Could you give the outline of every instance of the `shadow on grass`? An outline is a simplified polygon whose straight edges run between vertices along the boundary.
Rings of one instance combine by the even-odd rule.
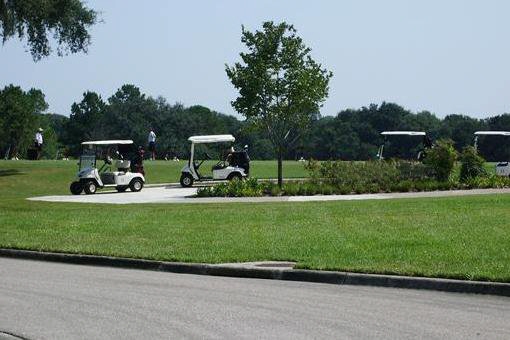
[[[1,170],[0,171],[0,177],[8,176],[19,175],[24,173],[22,172],[17,169],[3,169]]]

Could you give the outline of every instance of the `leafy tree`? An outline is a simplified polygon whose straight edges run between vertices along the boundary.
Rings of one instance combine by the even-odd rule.
[[[457,151],[462,150],[465,146],[473,144],[474,136],[474,132],[478,130],[486,130],[486,125],[482,121],[468,116],[455,114],[453,115],[449,115],[444,118],[439,131],[440,136],[444,138],[448,138],[454,141],[454,145]]]
[[[132,139],[138,145],[144,146],[147,142],[147,135],[152,124],[154,123],[156,115],[154,114],[157,110],[157,103],[152,97],[148,97],[140,91],[139,87],[129,84],[125,84],[115,94],[108,99],[108,104],[105,113],[104,124],[108,138],[121,139]],[[157,135],[160,131],[155,127]]]
[[[38,122],[38,115],[48,108],[44,99],[44,95],[40,90],[32,89],[26,92],[17,86],[9,85],[0,91],[0,126],[1,135],[0,144],[0,148],[6,150],[10,150],[8,157],[20,156],[32,141]]]
[[[100,95],[94,92],[87,91],[83,94],[83,98],[81,102],[72,104],[70,117],[66,125],[66,131],[65,140],[72,154],[76,154],[80,149],[81,142],[88,140],[95,140],[107,138],[104,122],[104,116],[106,104],[102,99]]]
[[[439,136],[439,130],[441,126],[442,121],[438,118],[432,113],[428,111],[422,111],[415,114],[410,114],[406,116],[406,129],[418,131],[423,131],[427,132],[432,139],[437,139]]]
[[[44,57],[49,56],[52,51],[48,36],[52,34],[57,46],[57,55],[62,55],[68,53],[87,52],[87,48],[90,43],[89,27],[97,22],[97,13],[93,10],[86,7],[81,0],[0,0],[0,34],[4,43],[9,39],[16,36],[20,39],[26,38],[33,59],[37,61]]]
[[[234,108],[246,118],[248,122],[266,130],[268,137],[275,149],[278,160],[278,185],[282,186],[282,160],[285,150],[297,142],[302,132],[311,122],[318,113],[320,107],[328,94],[328,84],[332,74],[311,58],[309,49],[297,35],[293,26],[286,23],[275,24],[271,22],[265,22],[261,31],[249,32],[243,26],[241,40],[248,49],[248,53],[240,53],[243,63],[236,63],[232,66],[226,66],[226,72],[233,85],[239,92],[239,96],[232,104]]]

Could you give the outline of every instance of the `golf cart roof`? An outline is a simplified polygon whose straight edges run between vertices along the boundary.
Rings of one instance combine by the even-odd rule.
[[[426,134],[425,132],[419,131],[385,131],[380,133],[382,134],[380,135],[386,135],[384,136],[393,135],[398,135],[417,136],[425,136]]]
[[[89,141],[83,142],[80,144],[85,145],[113,145],[124,144],[122,145],[129,144],[133,144],[133,141],[131,140],[103,140],[99,141]]]
[[[508,131],[477,131],[474,133],[476,136],[483,135],[493,135],[506,136],[510,136],[510,132]]]
[[[189,137],[189,141],[193,143],[210,143],[229,142],[233,142],[235,141],[235,137],[231,135],[227,134],[228,135],[213,135],[193,136]]]

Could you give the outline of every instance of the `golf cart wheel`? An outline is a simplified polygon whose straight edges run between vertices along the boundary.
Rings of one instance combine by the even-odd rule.
[[[181,186],[184,187],[191,187],[193,184],[193,178],[191,174],[187,173],[183,173],[181,176],[180,181]]]
[[[83,186],[82,183],[75,181],[76,182],[72,182],[70,186],[70,190],[73,195],[80,195],[83,190]]]
[[[84,185],[84,190],[86,194],[95,194],[97,190],[97,186],[95,182],[93,181],[87,181]]]
[[[128,186],[117,186],[116,189],[118,192],[125,192],[128,188]]]
[[[227,178],[227,180],[231,181],[236,180],[242,180],[242,175],[240,173],[234,172],[236,173],[231,173]]]
[[[132,192],[138,192],[142,190],[143,186],[143,182],[141,179],[135,178],[130,182],[129,187]]]

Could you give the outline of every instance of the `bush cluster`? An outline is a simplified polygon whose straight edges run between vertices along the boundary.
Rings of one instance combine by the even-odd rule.
[[[309,180],[285,182],[281,189],[275,182],[259,182],[254,178],[242,181],[237,180],[199,189],[197,195],[201,197],[246,197],[269,196],[294,196],[344,194],[384,193],[397,192],[410,192],[483,188],[501,188],[510,187],[510,178],[487,174],[483,167],[484,160],[471,149],[466,148],[460,157],[461,163],[461,181],[454,178],[452,162],[457,156],[452,152],[450,143],[446,142],[430,150],[426,157],[430,157],[428,162],[424,164],[415,162],[390,160],[384,161],[351,162],[335,161],[320,162],[314,161],[308,162],[306,166],[310,176]]]
[[[260,197],[265,193],[264,189],[264,185],[258,182],[256,178],[250,178],[246,180],[234,180],[207,187],[202,187],[197,190],[197,196],[200,197]]]
[[[435,173],[432,167],[421,163],[402,161],[390,160],[386,161],[349,162],[335,161],[331,161],[323,162],[311,161],[305,166],[310,175],[311,181],[317,184],[326,184],[336,188],[340,188],[342,192],[389,192],[402,183],[420,181],[425,182],[429,182],[435,178]]]
[[[292,182],[285,183],[280,191],[276,185],[275,192],[276,190],[277,195],[290,196],[319,195],[338,195],[375,193],[404,192],[425,191],[446,190],[457,189],[455,182],[441,182],[431,179],[433,180],[425,180],[413,181],[407,180],[396,183],[390,186],[391,187],[382,188],[376,183],[369,184],[365,186],[357,185],[353,187],[347,186],[336,186],[325,183],[314,183],[310,181]],[[263,191],[268,192],[267,189]]]

